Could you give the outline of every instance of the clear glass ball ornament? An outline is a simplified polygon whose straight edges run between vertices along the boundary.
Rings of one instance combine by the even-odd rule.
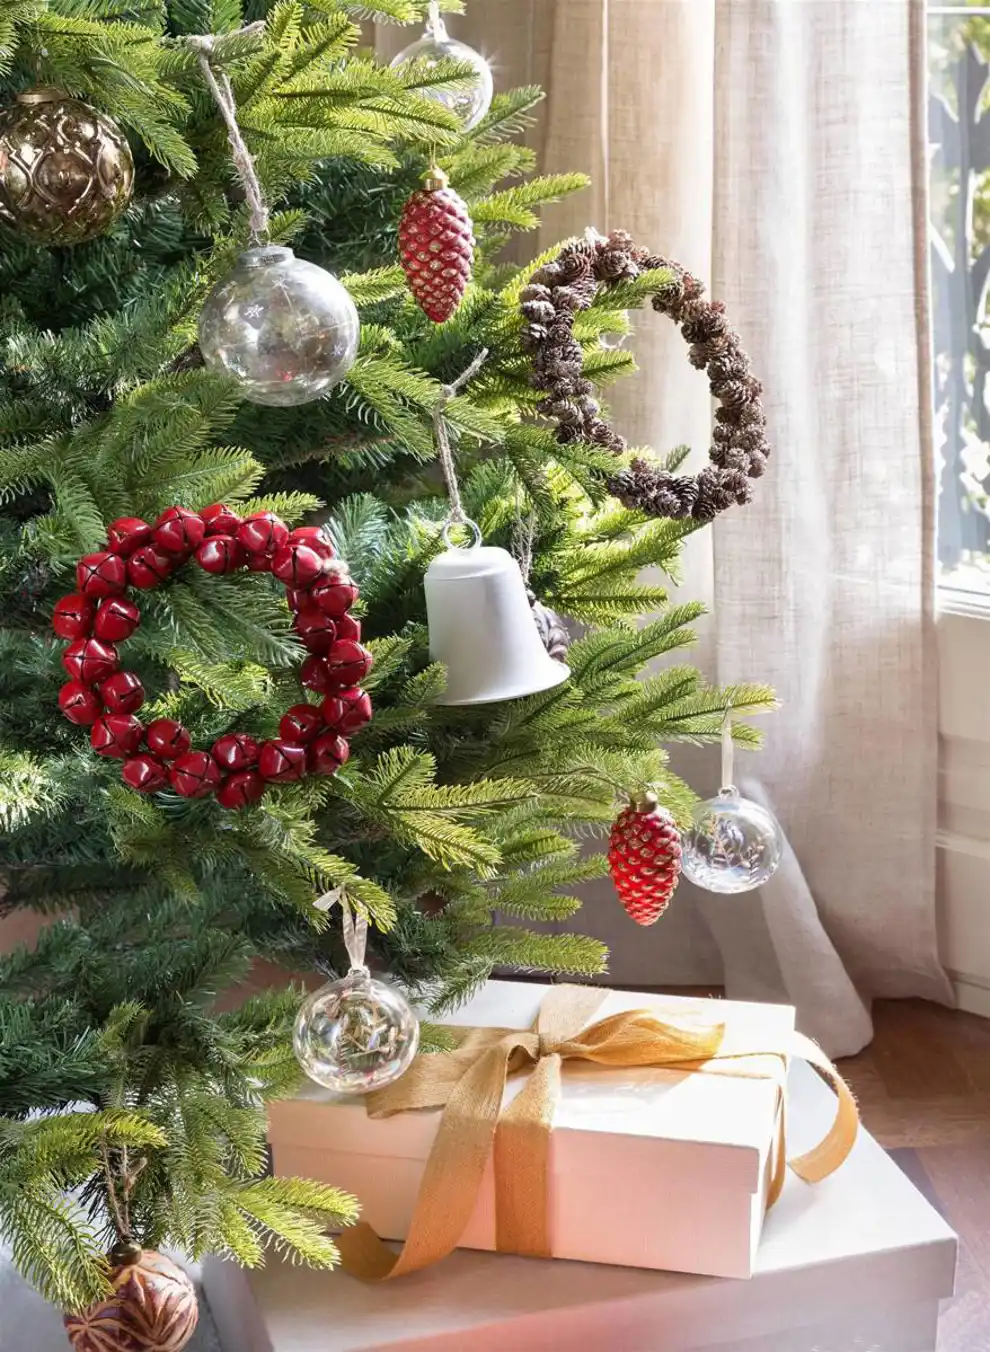
[[[493,74],[487,60],[478,52],[466,44],[450,38],[442,22],[428,30],[419,40],[402,50],[390,63],[393,68],[412,60],[421,59],[426,60],[430,69],[443,59],[450,58],[474,67],[477,77],[471,87],[454,90],[431,89],[421,91],[428,97],[450,109],[460,118],[464,130],[469,130],[479,123],[491,106],[494,90]]]
[[[360,332],[359,316],[350,295],[335,276],[312,263],[296,258],[292,250],[281,246],[261,246],[242,252],[233,271],[211,290],[199,320],[199,343],[209,369],[239,379],[246,399],[263,405],[294,406],[313,401],[345,376],[357,354]]]
[[[692,828],[682,838],[682,873],[692,882],[709,891],[725,894],[736,894],[755,889],[765,883],[776,871],[780,863],[783,841],[781,829],[773,815],[758,803],[741,797],[735,787],[722,789],[716,797],[699,803],[694,811]]]
[[[371,977],[366,968],[355,967],[342,979],[327,984],[309,996],[299,1010],[294,1029],[293,1044],[296,1057],[308,1076],[320,1085],[343,1094],[364,1094],[384,1087],[402,1076],[416,1055],[419,1042],[419,1023],[405,996],[394,987]]]

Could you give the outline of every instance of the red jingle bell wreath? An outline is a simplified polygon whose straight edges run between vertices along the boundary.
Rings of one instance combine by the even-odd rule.
[[[359,594],[321,529],[307,526],[291,529],[270,511],[242,518],[224,504],[215,504],[198,513],[181,506],[170,507],[152,524],[130,516],[110,523],[106,548],[80,558],[76,567],[77,590],[56,602],[52,621],[55,634],[68,641],[61,659],[69,678],[58,694],[60,709],[72,723],[90,727],[91,746],[101,755],[122,760],[122,781],[138,792],[151,793],[168,788],[189,799],[213,795],[223,808],[240,809],[260,800],[268,785],[297,781],[308,775],[333,775],[349,758],[348,738],[370,722],[373,706],[359,684],[371,669],[372,655],[360,642],[360,623],[349,613]],[[207,749],[193,747],[191,733],[174,719],[159,718],[145,724],[138,715],[146,696],[139,676],[122,668],[119,647],[140,625],[141,611],[127,591],[155,588],[187,564],[216,575],[240,571],[269,572],[285,586],[297,636],[310,654],[300,666],[301,684],[325,697],[319,705],[299,702],[286,710],[279,723],[279,737],[260,742],[245,732],[226,732]]]

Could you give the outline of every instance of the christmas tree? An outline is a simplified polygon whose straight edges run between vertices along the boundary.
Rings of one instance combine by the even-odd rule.
[[[690,815],[693,794],[668,768],[663,742],[717,740],[727,709],[744,716],[770,705],[765,687],[710,688],[688,665],[643,666],[689,645],[699,605],[669,603],[665,586],[640,580],[645,568],[675,577],[682,540],[706,513],[669,520],[621,503],[608,491],[634,457],[546,422],[519,300],[535,270],[499,261],[512,234],[535,228],[539,206],[582,188],[582,175],[534,176],[533,154],[516,139],[541,96],[533,87],[498,93],[483,117],[466,131],[457,101],[479,77],[460,59],[384,66],[362,47],[361,20],[423,24],[425,0],[6,0],[0,19],[0,98],[8,124],[46,105],[15,102],[24,91],[51,87],[116,120],[134,156],[134,198],[78,229],[93,236],[73,243],[64,200],[93,165],[62,168],[39,222],[5,208],[0,234],[0,809],[3,912],[29,909],[50,918],[37,944],[0,956],[0,1234],[21,1272],[58,1306],[78,1310],[108,1292],[108,1251],[121,1239],[259,1264],[269,1243],[323,1267],[337,1257],[327,1230],[354,1218],[356,1201],[321,1184],[265,1177],[265,1102],[301,1083],[290,1037],[306,972],[346,972],[339,914],[314,908],[318,896],[339,887],[370,923],[371,964],[435,1012],[455,1007],[497,968],[590,976],[605,970],[607,954],[593,938],[529,927],[574,916],[576,886],[606,871],[600,846],[626,795],[651,786],[680,823]],[[59,709],[64,644],[51,632],[55,601],[76,589],[76,561],[106,547],[109,523],[221,503],[241,517],[272,511],[290,525],[320,523],[361,591],[357,615],[375,664],[365,683],[375,707],[340,773],[277,785],[238,812],[167,788],[142,796]],[[278,737],[280,714],[307,698],[298,680],[305,653],[283,590],[268,573],[211,576],[191,563],[141,597],[141,624],[127,642],[127,663],[144,685],[141,721],[178,720],[199,749],[236,730],[260,742]],[[203,366],[196,325],[207,295],[249,242],[250,211],[194,35],[213,35],[208,64],[219,88],[229,88],[271,212],[269,239],[337,275],[361,312],[360,350],[346,378],[306,405],[273,408],[246,400],[240,383]],[[445,388],[485,351],[475,377],[442,407],[468,517],[524,562],[533,594],[582,632],[568,650],[569,681],[526,699],[467,708],[440,705],[446,671],[430,659],[422,582],[450,508],[436,460],[434,417]],[[399,216],[434,159],[469,207],[477,243],[472,281],[458,311],[438,327],[414,304],[397,258]],[[646,264],[572,316],[585,378],[598,387],[634,368],[631,353],[600,340],[628,330],[627,313],[677,279]],[[286,969],[282,987],[219,1013],[215,997],[242,980],[259,957]],[[647,467],[655,479],[681,461],[683,449]],[[757,733],[737,721],[736,739],[754,745]],[[440,1045],[427,1023],[421,1045]]]

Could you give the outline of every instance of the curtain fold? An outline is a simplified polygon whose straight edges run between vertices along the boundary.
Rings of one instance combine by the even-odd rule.
[[[629,924],[606,884],[588,889],[582,923],[611,944],[614,983],[722,981],[730,996],[793,1000],[802,1026],[834,1055],[856,1052],[871,1036],[868,1000],[875,994],[952,999],[937,955],[934,910],[936,743],[933,624],[934,475],[929,422],[925,204],[923,0],[500,0],[499,7],[476,5],[450,29],[492,57],[498,86],[536,81],[549,93],[532,138],[542,170],[585,169],[596,186],[548,211],[532,251],[589,225],[627,228],[637,241],[684,262],[724,301],[763,382],[774,456],[750,506],[729,513],[690,544],[685,593],[715,602],[696,658],[712,680],[769,680],[782,696],[782,710],[765,721],[766,751],[739,759],[740,789],[772,806],[788,833],[786,856],[776,877],[756,893],[724,899],[683,886],[662,924],[644,933]],[[705,381],[687,366],[682,341],[669,325],[647,311],[636,316],[635,351],[642,370],[613,391],[613,419],[632,444],[692,444],[696,464],[708,453],[712,412]],[[716,758],[688,756],[677,766],[704,795],[718,789]]]
[[[768,725],[767,750],[748,764],[752,791],[768,799],[785,827],[791,848],[781,873],[743,908],[763,912],[787,990],[801,990],[807,1026],[848,1052],[866,1031],[848,982],[868,995],[952,997],[937,956],[934,907],[936,762],[933,530],[934,460],[930,438],[929,339],[925,253],[923,0],[854,1],[718,0],[716,34],[713,290],[725,299],[765,385],[775,460],[751,507],[720,519],[714,531],[717,676],[727,683],[758,671],[777,688],[784,708]]]

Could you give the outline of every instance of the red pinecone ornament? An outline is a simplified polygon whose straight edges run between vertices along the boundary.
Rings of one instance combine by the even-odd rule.
[[[192,1337],[198,1321],[197,1297],[192,1281],[177,1265],[161,1254],[151,1250],[140,1251],[135,1247],[135,1253],[114,1269],[112,1274],[113,1294],[79,1314],[65,1314],[64,1322],[70,1344],[75,1352],[182,1352]]]
[[[432,167],[424,178],[424,188],[413,193],[404,206],[399,227],[399,252],[408,285],[418,305],[434,323],[442,323],[454,313],[462,299],[471,276],[474,244],[472,225],[466,204],[448,184],[446,174]]]
[[[649,925],[659,919],[667,907],[679,880],[682,850],[680,836],[670,814],[659,806],[655,794],[647,793],[636,799],[619,814],[610,834],[609,864],[611,876],[621,901],[630,917],[638,924]]]

